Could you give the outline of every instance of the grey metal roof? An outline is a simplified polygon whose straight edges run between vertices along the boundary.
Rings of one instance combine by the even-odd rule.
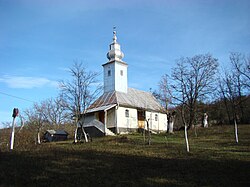
[[[56,132],[55,130],[48,130],[45,132],[47,132],[52,135],[53,134],[57,133]]]
[[[109,105],[116,104],[122,106],[135,108],[140,109],[144,109],[163,112],[164,110],[163,108],[156,99],[150,92],[147,92],[131,88],[128,88],[128,92],[126,93],[114,91],[112,92],[105,93],[101,96],[87,109],[87,113],[92,110],[101,107]]]
[[[54,134],[61,135],[68,135],[68,133],[66,131],[62,130],[47,130],[48,133],[52,135],[56,135]]]
[[[114,107],[115,106],[117,105],[115,104],[110,104],[112,105],[107,105],[94,108],[88,109],[87,109],[86,113],[90,113],[98,111],[110,110],[109,109]]]
[[[68,133],[66,131],[62,130],[56,130],[56,134],[61,135],[68,135]]]

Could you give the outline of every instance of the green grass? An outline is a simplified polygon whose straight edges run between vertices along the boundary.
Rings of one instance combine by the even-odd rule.
[[[34,145],[31,141],[22,141],[25,143],[20,143],[21,135],[17,136],[17,144],[14,151],[10,152],[1,143],[0,162],[0,186],[250,186],[250,125],[243,125],[239,127],[239,143],[235,144],[233,126],[212,127],[208,129],[197,129],[198,134],[197,138],[193,130],[189,131],[190,154],[186,150],[183,131],[177,132],[171,135],[168,134],[152,135],[152,145],[145,145],[142,134],[134,134],[112,137],[94,138],[92,143],[72,144],[72,140],[64,142],[50,143],[45,143],[39,146]],[[4,134],[0,134],[0,139],[4,138]]]

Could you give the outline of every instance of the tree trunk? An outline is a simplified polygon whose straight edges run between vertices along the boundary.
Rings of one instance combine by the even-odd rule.
[[[151,135],[149,127],[149,120],[146,120],[147,124],[148,134],[148,145],[151,145]]]
[[[173,134],[173,126],[174,122],[172,120],[169,124],[169,133],[172,134]]]
[[[83,126],[82,124],[82,131],[84,135],[85,139],[85,142],[88,142],[88,138]]]
[[[37,143],[40,144],[41,144],[40,135],[40,130],[38,130],[37,137]]]
[[[235,118],[234,122],[235,132],[235,138],[237,144],[238,142],[238,128],[237,123]]]
[[[144,125],[143,132],[143,136],[144,142],[146,145],[146,140],[145,133],[146,129],[145,131],[145,127]]]
[[[208,120],[208,115],[205,113],[204,112],[203,119],[203,124],[204,128],[208,128],[208,121],[207,118]]]
[[[189,152],[189,145],[188,138],[187,129],[187,125],[185,125],[185,140],[186,144],[187,152]]]
[[[197,126],[195,126],[194,129],[195,133],[195,137],[198,137],[197,130]]]
[[[184,132],[185,136],[185,140],[186,144],[187,152],[189,152],[189,147],[188,136],[187,132],[188,128],[185,120],[185,118],[184,114],[185,116],[184,111],[184,105],[182,105],[181,114],[185,129]]]
[[[188,129],[193,128],[194,128],[195,113],[195,109],[193,108],[191,108],[189,112],[189,118]]]
[[[226,112],[228,119],[229,124],[231,120],[230,115],[231,117],[230,113],[227,99],[222,87],[221,86],[221,91],[223,95],[223,101],[225,106]]]
[[[78,124],[78,118],[75,119],[76,127],[74,135],[74,143],[77,143],[77,134],[79,125]]]
[[[76,127],[74,135],[74,143],[77,143],[77,133],[78,127]]]

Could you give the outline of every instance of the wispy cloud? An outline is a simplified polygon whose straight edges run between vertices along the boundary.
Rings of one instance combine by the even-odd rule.
[[[170,60],[167,58],[151,55],[145,54],[143,55],[132,55],[128,61],[126,61],[129,65],[130,66],[138,68],[147,69],[152,69],[152,67],[157,67],[159,69],[169,69],[171,66],[172,65],[171,60]]]
[[[0,82],[2,82],[8,85],[8,87],[13,88],[23,88],[27,89],[36,88],[40,88],[45,86],[56,87],[58,86],[58,82],[56,81],[50,80],[46,78],[42,77],[32,77],[18,76],[14,76],[7,75],[0,77]]]

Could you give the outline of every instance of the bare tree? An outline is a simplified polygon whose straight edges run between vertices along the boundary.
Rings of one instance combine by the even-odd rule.
[[[249,63],[249,59],[246,59],[245,56],[240,53],[239,53],[233,52],[235,53],[230,53],[229,57],[231,65],[231,69],[227,70],[224,70],[224,73],[221,73],[221,75],[219,83],[219,91],[224,101],[225,106],[227,113],[229,121],[229,122],[234,124],[235,134],[235,138],[237,144],[238,142],[238,124],[239,122],[243,123],[247,121],[245,113],[244,108],[244,103],[247,98],[245,95],[248,91],[250,86],[250,78]]]
[[[182,121],[185,127],[185,139],[187,148],[187,152],[189,152],[189,147],[187,130],[191,127],[196,123],[197,108],[197,104],[199,100],[205,99],[208,95],[214,91],[214,87],[215,75],[217,71],[218,65],[218,61],[209,54],[203,55],[197,55],[193,57],[181,58],[177,61],[177,65],[173,69],[171,77],[172,79],[171,87],[173,91],[173,99],[175,104],[179,105]]]
[[[231,118],[228,100],[226,96],[226,84],[224,84],[224,81],[222,77],[220,77],[218,81],[219,89],[218,87],[219,97],[222,98],[224,105],[228,120],[230,123],[231,119],[230,121]]]
[[[230,53],[230,56],[229,56],[231,64],[232,64],[232,70],[229,72],[227,73],[230,74],[234,79],[234,81],[232,83],[236,90],[236,92],[238,103],[237,105],[239,113],[239,122],[244,123],[248,121],[248,117],[245,113],[244,103],[246,99],[245,95],[250,94],[249,90],[250,88],[250,58],[247,59],[243,54],[234,52],[236,53]]]
[[[35,103],[32,108],[28,109],[27,108],[24,112],[26,116],[26,118],[30,127],[31,128],[35,127],[36,131],[36,143],[41,144],[41,136],[40,134],[47,118],[44,112],[45,110],[45,106],[46,105],[42,104]]]
[[[231,67],[228,69],[224,69],[220,76],[219,85],[219,91],[220,95],[224,102],[229,122],[229,123],[234,124],[235,138],[237,144],[238,142],[238,123],[244,123],[249,121],[249,117],[246,111],[247,108],[245,103],[247,103],[246,100],[250,97],[248,97],[250,85],[250,58],[246,58],[244,54],[236,52],[231,52],[229,56]]]
[[[69,110],[74,118],[75,118],[75,122],[82,130],[85,136],[86,137],[85,131],[84,131],[83,127],[83,123],[78,122],[82,118],[83,118],[82,122],[84,119],[85,112],[87,108],[91,103],[97,97],[100,92],[101,88],[97,81],[97,77],[100,73],[89,71],[87,71],[82,62],[80,63],[76,61],[75,61],[73,65],[69,70],[69,72],[72,78],[70,81],[61,81],[60,84],[61,91],[65,101],[66,101],[67,105],[66,105]],[[77,142],[76,137],[78,127],[75,133],[75,142]]]
[[[218,61],[209,54],[203,55],[197,55],[191,58],[188,57],[179,59],[175,68],[173,68],[172,75],[172,84],[171,86],[173,90],[173,98],[176,104],[180,104],[182,109],[181,111],[182,115],[183,123],[187,125],[189,128],[196,123],[197,102],[200,100],[204,100],[207,97],[215,90],[215,76],[217,72],[218,65]]]
[[[235,52],[231,52],[230,55],[230,61],[234,70],[236,71],[233,71],[239,75],[237,76],[241,76],[242,80],[242,88],[244,89],[246,86],[249,90],[250,86],[250,57],[246,58],[242,53]]]
[[[44,107],[44,111],[43,112],[45,117],[46,115],[47,119],[51,124],[59,126],[61,124],[69,121],[70,120],[70,116],[69,112],[67,108],[67,104],[63,97],[61,95],[55,98],[56,99],[51,98],[41,102]]]
[[[10,128],[12,124],[12,122],[10,121],[5,121],[7,122],[2,122],[2,126],[5,128]]]
[[[158,85],[158,90],[156,91],[154,91],[153,95],[160,101],[161,105],[165,107],[166,111],[168,111],[169,104],[171,104],[172,100],[172,93],[170,88],[169,79],[170,79],[168,75],[166,74],[162,76],[160,81]]]
[[[235,79],[234,74],[229,74],[225,73],[225,77],[220,81],[220,91],[225,101],[225,105],[228,111],[227,111],[228,113],[229,121],[231,121],[231,116],[232,118],[233,123],[234,121],[235,129],[235,136],[237,144],[238,142],[238,135],[237,116],[237,108],[239,105],[238,92],[237,87],[235,83],[236,80]],[[229,107],[228,105],[229,102]]]

